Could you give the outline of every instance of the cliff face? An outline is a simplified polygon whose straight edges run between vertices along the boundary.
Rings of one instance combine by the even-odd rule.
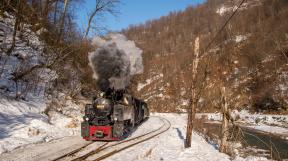
[[[199,110],[204,111],[214,111],[219,109],[220,93],[220,87],[226,87],[226,92],[231,108],[248,108],[249,110],[266,111],[280,110],[287,113],[288,93],[288,69],[287,65],[288,59],[288,21],[286,21],[288,14],[288,2],[281,0],[257,0],[249,1],[243,4],[235,16],[218,36],[206,52],[204,49],[216,34],[224,23],[236,8],[240,1],[213,0],[209,0],[202,5],[195,7],[189,7],[185,10],[180,12],[174,12],[157,20],[150,21],[138,26],[133,26],[123,32],[128,38],[135,41],[137,45],[143,50],[144,68],[144,74],[137,77],[135,82],[141,82],[132,86],[134,93],[148,102],[153,110],[165,112],[172,111],[185,111],[189,103],[188,99],[190,94],[189,87],[191,83],[191,66],[193,58],[194,39],[199,35],[200,39],[201,57],[197,77],[196,85],[198,89],[202,89],[201,96],[199,100]]]

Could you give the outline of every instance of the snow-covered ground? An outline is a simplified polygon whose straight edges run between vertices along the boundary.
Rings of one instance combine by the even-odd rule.
[[[30,146],[23,148],[21,148],[17,149],[10,153],[5,153],[1,155],[0,156],[0,160],[3,161],[37,161],[52,160],[57,158],[74,150],[82,147],[90,143],[88,142],[83,140],[81,136],[77,134],[77,136],[66,137],[61,139],[54,140],[50,142],[46,143],[34,144]]]
[[[5,98],[1,98],[0,103],[0,154],[6,152],[13,150],[20,147],[41,142],[48,142],[52,140],[68,136],[79,134],[79,128],[76,127],[80,125],[71,126],[75,121],[71,118],[59,113],[55,112],[49,117],[42,112],[46,109],[46,104],[42,101],[28,101],[30,102],[22,101],[17,101],[13,99]]]
[[[258,130],[270,133],[286,136],[288,137],[288,115],[271,115],[256,113],[250,113],[246,110],[243,110],[239,111],[236,110],[232,111],[232,116],[234,119],[236,123]],[[218,113],[200,113],[202,114],[197,114],[198,119],[199,118],[203,117],[211,121],[221,121],[222,119],[222,114]]]
[[[265,125],[257,126],[253,125],[255,126],[247,126],[248,128],[252,128],[257,130],[264,131],[270,133],[278,134],[282,135],[287,136],[287,141],[288,139],[288,129],[286,128],[271,126]]]
[[[145,160],[149,161],[154,160],[171,160],[175,161],[179,160],[184,161],[217,161],[234,160],[238,161],[247,160],[251,161],[254,160],[256,161],[267,160],[266,158],[262,158],[250,156],[246,158],[239,157],[232,159],[228,155],[219,152],[216,145],[208,143],[204,138],[196,133],[193,133],[192,143],[192,147],[187,149],[184,148],[184,141],[186,133],[186,122],[187,118],[185,114],[171,114],[156,113],[152,116],[159,116],[168,119],[171,123],[171,128],[166,132],[148,141],[121,152],[105,160],[108,161],[123,161],[121,160],[134,161],[138,160],[140,161]],[[138,131],[148,131],[156,125],[161,123],[161,121],[156,119],[150,118],[153,119],[153,123],[149,123],[149,120],[140,127],[139,127],[135,133]]]
[[[192,161],[228,161],[232,160],[239,161],[256,161],[267,160],[266,158],[262,158],[250,156],[246,158],[237,157],[235,158],[231,158],[227,155],[219,152],[216,145],[209,143],[201,136],[196,133],[193,133],[192,143],[192,147],[187,149],[184,148],[184,142],[186,127],[186,120],[187,118],[185,114],[168,114],[156,113],[152,116],[159,116],[168,119],[171,123],[171,128],[166,132],[148,141],[139,144],[105,159],[108,161],[119,161],[125,160],[129,161],[142,160],[173,160]],[[5,161],[14,158],[19,158],[15,160],[40,160],[49,160],[66,152],[67,153],[78,147],[80,147],[88,143],[78,137],[68,137],[63,139],[54,141],[47,143],[38,144],[22,149],[17,149],[17,150],[7,154],[0,155],[0,159]],[[148,132],[161,126],[164,123],[158,117],[152,117],[144,123],[135,131],[131,137],[134,137]],[[94,142],[95,145],[91,144],[88,149],[93,150],[91,147],[99,147],[99,142]],[[48,150],[52,147],[57,147],[58,151],[54,149]],[[43,154],[46,150],[49,155]]]
[[[159,75],[153,76],[153,77],[146,80],[145,81],[144,83],[139,83],[138,82],[137,91],[141,91],[142,89],[148,85],[149,85],[155,81],[163,77],[163,75],[161,72]]]
[[[17,148],[41,142],[47,142],[51,140],[61,138],[65,136],[71,136],[79,133],[79,118],[76,116],[79,116],[80,110],[78,106],[70,101],[65,101],[66,107],[58,111],[57,108],[64,107],[57,104],[53,104],[52,99],[47,100],[44,94],[48,84],[52,81],[57,78],[56,72],[44,67],[32,70],[22,77],[18,79],[13,79],[18,75],[27,71],[38,65],[43,64],[46,60],[47,53],[44,52],[45,43],[41,40],[39,36],[45,29],[40,29],[37,31],[31,31],[32,26],[29,24],[21,24],[21,32],[17,31],[15,38],[15,46],[11,53],[8,52],[13,42],[13,33],[15,21],[15,17],[6,12],[0,15],[0,101],[0,154],[6,152],[13,150]],[[46,110],[51,107],[56,110]]]

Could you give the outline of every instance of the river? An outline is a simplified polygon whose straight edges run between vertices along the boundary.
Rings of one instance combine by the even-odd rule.
[[[288,159],[288,140],[284,139],[279,136],[267,133],[257,130],[253,129],[243,126],[241,126],[241,127],[243,134],[242,138],[241,143],[246,146],[256,147],[259,149],[263,149],[269,151],[270,151],[270,156],[274,159],[279,160]],[[205,123],[205,128],[206,128],[215,135],[220,136],[221,128],[221,124],[217,123]]]

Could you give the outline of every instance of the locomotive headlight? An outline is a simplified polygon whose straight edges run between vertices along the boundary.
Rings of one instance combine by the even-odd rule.
[[[85,117],[85,120],[88,121],[90,119],[87,117]]]
[[[118,120],[117,117],[114,117],[114,121],[117,121]]]
[[[98,110],[104,112],[110,112],[111,110],[111,102],[107,99],[99,98],[95,103],[94,107]]]

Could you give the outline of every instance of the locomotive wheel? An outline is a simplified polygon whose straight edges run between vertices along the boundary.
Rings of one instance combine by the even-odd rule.
[[[118,138],[122,138],[122,137],[124,133],[124,122],[116,122],[115,124],[114,122],[113,129],[113,137]]]

